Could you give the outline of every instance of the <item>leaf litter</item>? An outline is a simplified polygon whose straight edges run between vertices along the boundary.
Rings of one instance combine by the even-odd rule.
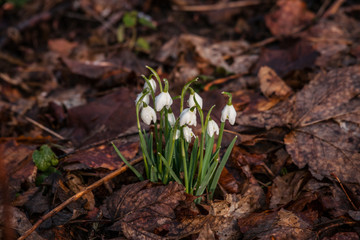
[[[0,29],[3,34],[0,40],[0,47],[7,51],[0,55],[0,92],[0,154],[6,170],[1,179],[8,179],[9,190],[1,184],[0,188],[10,199],[1,199],[2,215],[12,212],[12,226],[18,238],[33,226],[29,239],[114,239],[118,238],[139,239],[270,239],[317,239],[358,239],[360,190],[359,167],[359,94],[360,84],[358,40],[360,31],[358,13],[352,1],[336,1],[314,2],[297,0],[255,3],[234,8],[233,2],[202,6],[199,1],[181,3],[174,1],[158,5],[147,1],[124,1],[124,5],[109,1],[80,1],[78,5],[71,6],[64,1],[39,7],[39,2],[16,8],[10,0],[0,8],[6,19]],[[238,112],[237,125],[229,129],[224,138],[225,143],[236,134],[240,137],[220,178],[214,201],[195,204],[192,197],[184,193],[182,186],[172,182],[166,186],[156,183],[138,182],[130,172],[122,173],[123,163],[111,148],[110,141],[114,142],[130,163],[141,156],[135,127],[134,101],[142,83],[140,75],[146,74],[145,65],[152,66],[175,86],[174,91],[192,78],[201,76],[196,86],[201,92],[205,106],[215,104],[214,113],[218,114],[225,101],[216,97],[220,91],[231,91],[234,97],[233,101]],[[125,42],[117,42],[116,28],[121,25],[124,14],[133,10],[150,16],[157,29],[135,26],[136,35],[151,47],[145,52],[129,44],[131,31],[124,31]],[[44,144],[48,144],[58,157],[59,164],[55,166],[57,172],[47,175],[40,185],[37,179],[43,172],[34,165],[31,155]],[[62,204],[65,206],[53,215],[44,215]],[[63,204],[75,194],[84,194],[71,203]],[[112,178],[103,178],[112,171],[121,173]],[[46,216],[39,226],[35,225],[42,215]],[[136,168],[142,173],[143,164],[136,164]],[[1,227],[0,236],[9,234]],[[187,12],[195,6],[199,11]],[[88,189],[94,182],[97,188]]]

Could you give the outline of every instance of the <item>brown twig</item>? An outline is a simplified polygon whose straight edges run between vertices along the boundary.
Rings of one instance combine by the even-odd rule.
[[[335,14],[343,3],[346,1],[344,0],[336,0],[338,1],[334,2],[332,6],[326,11],[322,17],[322,18],[326,18],[330,16]]]
[[[25,116],[25,119],[31,123],[35,125],[45,131],[62,140],[65,140],[65,138],[57,133],[48,128],[36,121],[30,118]]]
[[[237,75],[233,75],[223,78],[215,79],[215,80],[209,83],[204,86],[204,91],[209,91],[212,86],[215,85],[224,83],[228,81],[239,77],[243,75],[244,74],[235,74]]]
[[[341,188],[345,194],[348,200],[356,212],[358,209],[350,197],[347,190],[346,190],[344,186],[340,180],[335,174],[336,173],[331,173],[330,175],[338,182]]]
[[[216,4],[204,5],[183,5],[173,6],[173,9],[176,10],[193,12],[208,11],[213,11],[226,9],[233,8],[238,8],[261,4],[260,3],[263,1],[259,0],[244,0],[246,1],[226,2],[221,2]]]
[[[91,191],[117,176],[126,171],[129,168],[126,166],[121,167],[123,168],[118,169],[99,180],[84,189],[83,191],[79,192],[71,197],[61,204],[40,218],[33,226],[33,227],[26,231],[22,236],[17,239],[19,240],[24,240],[41,225],[44,221],[53,216],[59,212],[63,209],[69,204],[77,200],[86,194]],[[129,163],[133,165],[139,162],[144,158],[140,157]]]

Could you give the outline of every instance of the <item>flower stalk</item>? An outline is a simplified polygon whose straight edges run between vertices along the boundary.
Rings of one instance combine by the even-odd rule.
[[[230,93],[224,92],[222,93],[230,98],[222,111],[220,129],[216,122],[211,118],[211,113],[215,106],[212,106],[205,116],[203,109],[203,99],[189,86],[198,79],[197,78],[187,83],[183,88],[180,96],[172,97],[169,92],[169,82],[164,78],[164,85],[156,71],[150,67],[146,67],[151,71],[150,77],[142,76],[145,82],[143,91],[136,98],[136,107],[137,125],[139,134],[140,144],[144,160],[145,172],[146,178],[154,182],[161,182],[166,184],[170,181],[175,181],[185,186],[185,192],[197,196],[202,196],[206,190],[208,194],[208,199],[212,199],[217,184],[222,171],[229,157],[236,140],[236,136],[231,143],[220,161],[219,156],[226,119],[233,125],[236,117],[236,112],[232,104],[232,97]],[[176,117],[172,110],[172,105],[174,100],[180,98],[180,116]],[[197,118],[200,118],[201,130],[199,137],[194,134],[192,127],[197,125]],[[153,124],[152,130],[147,132],[142,127],[140,119],[147,125]],[[184,97],[189,92],[189,98],[187,101],[188,108],[184,109]],[[133,167],[130,169],[142,180],[142,175]],[[125,164],[129,165],[126,160],[114,146],[117,153],[123,160]],[[155,94],[158,83],[160,92],[156,97]],[[154,104],[154,108],[150,106],[150,96]],[[216,148],[214,151],[215,138],[218,137]],[[202,198],[198,198],[195,202],[199,202]],[[153,75],[157,81],[153,80]]]

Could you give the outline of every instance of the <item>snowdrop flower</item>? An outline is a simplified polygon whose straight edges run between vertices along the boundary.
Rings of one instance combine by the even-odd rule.
[[[233,105],[231,104],[227,104],[222,111],[221,116],[221,122],[226,122],[224,121],[229,120],[229,123],[232,125],[234,125],[236,117],[236,111]]]
[[[149,95],[150,94],[146,94],[144,98],[143,97],[142,102],[147,103],[145,104],[149,104],[149,98],[150,100]],[[139,93],[137,96],[136,100],[135,101],[136,106],[138,102],[143,95],[143,93]],[[141,109],[143,104],[140,104],[140,109]]]
[[[185,139],[189,144],[191,141],[192,137],[194,137],[195,136],[192,130],[192,129],[187,126],[184,126],[183,129],[183,134]]]
[[[155,105],[156,111],[161,111],[165,106],[168,110],[169,109],[173,102],[173,101],[169,93],[167,92],[161,92],[155,99]]]
[[[142,110],[140,115],[142,120],[143,120],[145,124],[150,125],[152,120],[155,124],[156,120],[156,114],[153,108],[147,105],[145,106],[144,106]]]
[[[175,135],[175,140],[177,140],[180,136],[180,131],[181,130],[177,129]]]
[[[208,122],[207,131],[208,134],[211,138],[214,134],[215,132],[218,136],[219,132],[219,128],[215,121],[214,120],[211,120]]]
[[[180,126],[182,126],[186,124],[190,126],[191,125],[195,126],[197,125],[196,118],[196,113],[194,108],[193,111],[189,108],[187,108],[183,110],[183,111],[180,115]]]
[[[156,90],[156,81],[152,79],[149,80],[149,81],[152,88],[155,93]],[[151,89],[150,89],[148,84],[147,83],[146,81],[144,85],[144,90],[147,89],[149,89],[151,92]]]
[[[168,112],[168,113],[167,117],[171,127],[174,127],[176,120],[175,116],[173,112]]]
[[[191,108],[195,106],[196,106],[194,99],[195,98],[201,109],[203,106],[203,101],[201,97],[195,92],[193,93],[191,93],[187,102],[188,102],[188,106]]]

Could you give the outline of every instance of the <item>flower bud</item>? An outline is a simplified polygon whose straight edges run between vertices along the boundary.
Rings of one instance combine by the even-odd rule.
[[[156,113],[153,108],[148,105],[145,107],[143,107],[143,108],[140,115],[142,120],[143,120],[145,124],[150,125],[151,123],[151,121],[155,123],[156,121]]]
[[[203,106],[203,101],[201,97],[195,92],[191,94],[190,95],[188,101],[187,100],[189,108],[191,108],[195,106],[196,106],[194,98],[195,98],[201,109]]]
[[[155,99],[155,105],[156,111],[161,111],[165,106],[168,110],[169,109],[173,102],[173,101],[169,93],[167,92],[161,92]]]
[[[214,120],[211,120],[208,122],[207,131],[208,134],[211,138],[214,134],[215,132],[218,136],[219,132],[219,128],[217,124]]]
[[[221,122],[226,122],[224,121],[229,120],[229,123],[232,125],[234,125],[236,117],[236,111],[233,105],[229,105],[227,104],[222,111],[221,116]]]
[[[190,126],[192,125],[195,126],[197,125],[196,118],[196,114],[195,110],[193,111],[192,112],[190,108],[187,108],[183,110],[183,111],[180,115],[180,126],[182,126],[186,124]]]
[[[187,126],[184,126],[183,129],[183,134],[185,139],[189,144],[191,141],[192,137],[194,137],[195,136],[192,130],[192,129]]]

